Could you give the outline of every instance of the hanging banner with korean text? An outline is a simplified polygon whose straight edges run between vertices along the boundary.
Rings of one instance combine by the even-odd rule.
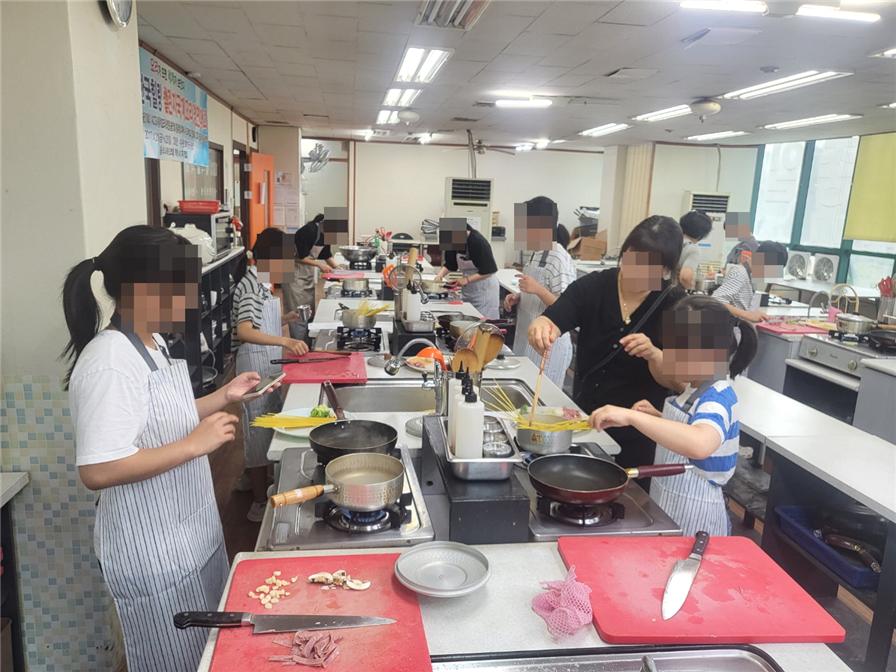
[[[209,160],[208,133],[208,94],[165,63],[141,47],[140,60],[144,139],[144,157],[174,160],[207,167]]]

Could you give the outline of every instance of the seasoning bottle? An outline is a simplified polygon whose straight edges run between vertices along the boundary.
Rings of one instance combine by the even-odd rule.
[[[447,427],[448,445],[453,451],[455,443],[456,424],[455,423],[457,406],[462,399],[462,387],[463,383],[462,378],[463,373],[460,371],[455,373],[453,377],[449,379],[447,393],[448,397],[447,412]]]
[[[455,456],[460,459],[477,459],[482,458],[482,449],[484,425],[484,405],[477,397],[472,388],[465,396],[463,401],[458,405],[456,412],[456,446],[454,450]]]

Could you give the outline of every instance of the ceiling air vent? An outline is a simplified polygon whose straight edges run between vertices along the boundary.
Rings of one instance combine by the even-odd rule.
[[[451,119],[451,121],[465,123],[475,123],[479,121],[479,119],[469,118],[468,117],[456,116]]]
[[[329,122],[329,115],[302,114],[303,118],[310,121],[314,121]]]
[[[473,27],[489,4],[490,0],[422,0],[414,24],[442,28],[468,30]]]
[[[657,73],[658,69],[640,68],[621,68],[604,75],[608,78],[620,80],[638,80],[645,79]]]
[[[372,136],[375,137],[385,137],[390,135],[391,131],[384,129],[373,129]]]

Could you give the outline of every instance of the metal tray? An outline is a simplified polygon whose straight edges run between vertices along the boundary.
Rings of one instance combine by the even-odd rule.
[[[454,476],[460,479],[472,481],[503,480],[510,478],[515,466],[523,463],[523,458],[517,448],[513,435],[504,419],[494,414],[486,413],[484,417],[496,419],[500,424],[507,438],[512,451],[511,456],[500,458],[489,458],[461,459],[455,458],[447,444],[447,435],[446,424],[443,420],[440,426],[445,437],[446,459]]]
[[[419,545],[401,554],[395,564],[394,571],[400,583],[411,590],[425,596],[441,598],[453,598],[469,594],[479,589],[487,582],[490,572],[488,559],[479,550],[464,544],[448,541],[435,541]]]

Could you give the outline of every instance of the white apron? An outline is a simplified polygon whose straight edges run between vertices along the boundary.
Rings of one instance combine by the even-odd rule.
[[[706,531],[712,536],[730,536],[730,522],[722,488],[692,471],[680,475],[657,478],[652,478],[650,484],[650,496],[673,520],[680,525],[685,536],[693,536],[698,531]],[[691,406],[695,403],[707,386],[703,385],[696,390],[684,405],[684,411],[678,409],[671,402],[674,397],[667,398],[664,405],[663,417],[678,422],[689,423]],[[655,464],[673,464],[688,463],[690,459],[656,444]]]
[[[467,284],[462,289],[463,299],[479,310],[486,319],[499,319],[500,315],[499,308],[499,299],[500,293],[498,278],[493,274],[485,279]],[[466,277],[478,274],[478,269],[466,255],[458,252],[457,257],[458,270]]]
[[[541,362],[541,356],[528,342],[527,332],[530,324],[547,309],[542,300],[534,294],[521,292],[517,306],[516,329],[513,351],[517,356],[526,356],[538,366]],[[570,333],[565,333],[555,341],[545,366],[545,375],[562,390],[566,373],[572,361],[573,351]],[[544,251],[536,263],[534,253],[522,272],[530,276],[542,285],[546,285],[547,263],[549,251]]]
[[[308,305],[313,308],[315,304],[315,292],[318,279],[319,268],[296,261],[292,281],[283,286],[283,292],[284,308],[286,312],[296,311],[299,306]],[[308,336],[308,326],[306,321],[300,319],[288,323],[290,337],[297,340],[306,340]],[[312,246],[310,256],[316,259],[323,248],[322,246]],[[320,235],[320,225],[318,224],[318,238]]]
[[[265,428],[251,427],[252,420],[262,414],[280,412],[283,401],[278,393],[270,393],[241,404],[242,408],[242,425],[244,440],[244,456],[246,469],[267,466],[268,462],[266,455],[273,435],[273,430]],[[257,372],[263,379],[280,372],[281,366],[273,365],[269,361],[283,357],[282,347],[245,343],[241,343],[237,352],[235,368],[236,375],[246,372]],[[279,336],[282,332],[281,311],[279,298],[273,296],[264,302],[260,330],[268,335]]]
[[[129,672],[193,672],[198,666],[208,633],[202,630],[177,630],[172,623],[176,612],[216,609],[222,595],[229,570],[222,529],[207,456],[201,456],[149,479],[104,489],[98,500],[94,541],[103,576],[113,596],[123,631]],[[199,423],[186,361],[176,360],[160,370],[137,336],[125,333],[149,365],[149,403],[146,426],[135,444],[142,450],[150,450],[185,438]]]

